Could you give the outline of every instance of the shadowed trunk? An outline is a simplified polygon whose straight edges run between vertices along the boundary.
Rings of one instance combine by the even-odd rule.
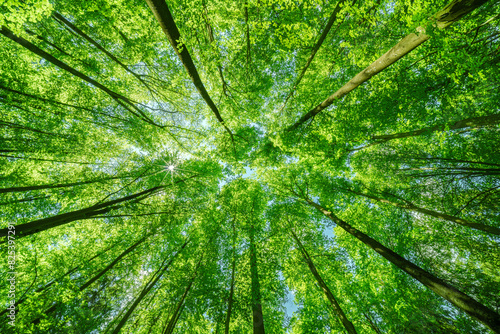
[[[180,33],[175,23],[169,8],[165,1],[166,0],[146,0],[147,3],[175,51],[189,75],[192,81],[202,97],[210,108],[218,120],[233,139],[232,133],[226,125],[224,120],[223,120],[217,107],[212,100],[203,84],[186,45],[181,45],[181,38]]]
[[[257,253],[254,241],[254,228],[253,225],[250,229],[250,258],[251,280],[252,303],[253,323],[253,334],[265,334],[264,322],[262,310],[261,297],[260,288],[260,284],[258,276]]]
[[[185,248],[189,241],[190,240],[186,240],[186,242],[182,246],[172,257],[169,262],[165,266],[164,264],[167,259],[162,264],[155,274],[154,273],[141,292],[137,297],[132,305],[131,305],[122,319],[115,328],[112,334],[118,334],[138,305],[142,300],[159,280],[180,252]]]
[[[37,220],[16,226],[16,235],[17,239],[43,231],[78,220],[79,220],[106,213],[121,206],[115,204],[118,204],[143,197],[146,197],[163,187],[158,186],[138,193],[92,206],[90,207],[61,214],[47,218]],[[0,229],[0,237],[6,236],[8,233],[8,228]]]
[[[329,301],[338,319],[342,324],[346,330],[350,334],[358,334],[351,321],[350,322],[331,291],[326,284],[320,275],[307,251],[293,230],[290,231],[298,246],[311,272],[315,278],[319,286],[323,291],[325,295]]]
[[[384,203],[385,203],[401,208],[431,216],[437,218],[445,220],[467,227],[475,229],[492,234],[496,235],[500,235],[500,228],[492,226],[485,225],[480,223],[476,223],[457,217],[439,212],[419,207],[408,201],[403,204],[392,201],[374,196],[358,192],[348,189],[343,189],[355,194]]]
[[[393,264],[417,280],[437,294],[445,299],[458,308],[484,324],[496,333],[500,333],[500,315],[477,301],[473,298],[450,285],[397,254],[372,238],[358,230],[339,218],[330,211],[315,203],[308,198],[304,198],[309,205],[315,208],[347,232],[381,255]]]

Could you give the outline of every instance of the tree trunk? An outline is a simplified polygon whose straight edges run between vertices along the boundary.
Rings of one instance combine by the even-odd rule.
[[[233,219],[232,225],[233,229],[233,258],[232,265],[231,278],[230,295],[229,293],[228,307],[225,322],[225,328],[224,332],[225,334],[229,334],[230,324],[231,315],[232,311],[233,298],[234,294],[235,276],[236,260],[236,249],[235,245],[236,233],[235,223]]]
[[[307,264],[311,272],[315,278],[319,286],[323,291],[325,295],[329,301],[338,319],[342,324],[346,330],[350,334],[357,334],[356,330],[352,323],[348,319],[341,307],[324,281],[317,270],[312,260],[307,251],[293,230],[290,230],[293,237],[298,245],[303,257]]]
[[[471,297],[455,288],[409,261],[399,255],[365,234],[361,232],[336,216],[331,212],[307,198],[305,198],[308,204],[315,208],[347,232],[374,250],[395,265],[423,284],[434,292],[474,318],[480,321],[496,333],[500,333],[500,315],[477,301]]]
[[[162,264],[155,274],[152,276],[134,302],[130,307],[122,319],[115,328],[112,334],[118,334],[123,326],[124,326],[126,322],[135,309],[142,300],[159,280],[171,264],[176,257],[185,247],[188,244],[189,240],[186,241],[178,251],[177,251],[166,265]]]
[[[16,235],[17,239],[43,231],[55,227],[75,221],[94,216],[98,214],[106,213],[118,207],[117,204],[135,199],[145,196],[146,197],[152,193],[162,188],[161,185],[141,192],[114,200],[99,204],[86,208],[34,221],[16,226]],[[8,228],[0,229],[0,238],[8,235]]]
[[[212,100],[205,88],[203,84],[186,45],[180,45],[181,38],[180,33],[174,21],[168,6],[164,0],[146,0],[147,3],[168,39],[174,50],[183,64],[193,83],[218,120],[233,139],[233,135],[223,120],[217,107]]]
[[[330,17],[323,31],[318,40],[314,46],[305,64],[295,82],[290,92],[287,96],[280,110],[283,111],[285,108],[287,103],[294,93],[300,83],[306,72],[308,68],[312,62],[317,52],[320,48],[326,38],[332,27],[337,17],[337,15],[341,9],[341,5],[348,0],[340,0],[337,4]]]
[[[418,136],[424,134],[431,133],[435,131],[443,131],[446,129],[454,130],[469,127],[475,128],[478,127],[483,127],[497,125],[500,121],[500,114],[495,114],[497,115],[492,115],[470,118],[458,121],[448,124],[443,124],[412,131],[392,134],[386,135],[372,136],[372,140],[380,140],[376,143],[382,143],[390,140]]]
[[[253,225],[250,229],[250,259],[251,279],[252,301],[253,323],[253,334],[265,334],[264,322],[262,310],[260,289],[260,285],[258,276],[257,259],[256,249],[254,241],[254,228]]]
[[[147,236],[145,236],[137,242],[128,248],[123,252],[113,261],[96,275],[89,280],[78,289],[82,291],[100,278],[106,273],[110,270],[124,257],[135,249],[139,245],[146,240]],[[51,313],[61,304],[56,303],[44,312],[45,316]],[[38,324],[40,322],[41,316],[32,321],[34,324]]]
[[[185,300],[194,282],[197,275],[198,270],[201,264],[203,257],[203,255],[202,255],[195,269],[195,271],[186,288],[171,317],[165,330],[162,334],[170,334],[172,333],[179,318],[182,310],[185,304]]]
[[[135,105],[131,100],[124,96],[111,90],[98,82],[56,58],[25,39],[16,35],[10,30],[3,25],[0,30],[1,34],[41,57],[56,66],[64,70],[85,81],[104,92],[119,104],[121,105],[135,116],[153,125],[157,125],[151,120],[138,108]],[[136,110],[137,113],[128,108],[124,103]]]
[[[375,196],[353,191],[349,189],[343,189],[352,193],[368,198],[384,203],[386,203],[397,207],[424,214],[434,217],[452,222],[460,225],[479,230],[485,232],[496,235],[500,235],[500,228],[495,227],[473,222],[457,217],[450,215],[427,209],[419,207],[410,202],[406,201],[405,200],[406,204],[402,204],[381,198]]]
[[[325,100],[305,114],[293,125],[287,128],[288,132],[296,129],[329,106],[336,100],[340,99],[365,82],[409,53],[414,49],[429,39],[429,35],[425,34],[425,28],[419,27],[416,34],[412,33],[403,38],[401,41],[365,69],[359,73],[346,84]],[[431,19],[440,29],[444,28],[457,21],[468,13],[485,3],[488,0],[455,0],[434,15]]]

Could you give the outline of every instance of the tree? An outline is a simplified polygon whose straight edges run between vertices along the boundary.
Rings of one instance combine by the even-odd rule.
[[[498,9],[494,1],[318,1],[124,0],[64,1],[24,1],[7,2],[0,7],[0,246],[3,253],[1,291],[0,332],[39,333],[431,333],[500,333],[500,292],[498,266],[500,262],[499,102],[500,97]]]

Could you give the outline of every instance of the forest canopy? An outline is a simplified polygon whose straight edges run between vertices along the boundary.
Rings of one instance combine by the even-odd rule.
[[[500,333],[500,151],[500,28],[500,8],[497,1],[474,0],[432,1],[338,0],[6,0],[0,6],[0,241],[2,251],[0,291],[0,333],[255,333],[444,333]]]

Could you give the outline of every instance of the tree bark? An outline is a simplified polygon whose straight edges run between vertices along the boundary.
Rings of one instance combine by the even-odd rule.
[[[250,231],[250,259],[251,279],[252,301],[253,323],[253,334],[265,334],[264,321],[262,309],[260,288],[260,284],[258,276],[258,272],[257,257],[256,249],[254,241],[254,228],[255,227],[251,226]]]
[[[146,0],[147,3],[168,39],[174,50],[183,64],[197,90],[215,115],[217,119],[233,139],[232,133],[226,125],[217,107],[210,97],[203,84],[186,45],[181,44],[181,37],[168,6],[164,0]]]
[[[37,220],[16,226],[16,237],[17,239],[43,231],[55,227],[78,220],[109,212],[109,211],[117,208],[116,203],[117,204],[139,198],[143,196],[147,196],[163,187],[158,186],[132,195],[127,196],[114,200],[99,204],[86,208],[69,212],[46,218]],[[0,238],[8,235],[8,228],[0,229]]]
[[[10,30],[3,25],[0,30],[1,34],[41,57],[56,66],[64,70],[85,81],[104,92],[119,104],[121,105],[135,116],[153,125],[157,125],[143,113],[140,109],[136,107],[133,101],[122,95],[111,90],[110,89],[84,74],[39,48],[35,45],[23,38],[16,35]],[[137,113],[128,108],[124,103],[136,110]]]
[[[328,107],[335,101],[345,96],[360,85],[365,82],[409,53],[414,49],[429,39],[429,35],[425,34],[425,28],[419,27],[416,34],[412,33],[405,37],[397,44],[378,59],[358,74],[342,87],[322,102],[305,114],[294,124],[286,129],[286,131],[291,131],[296,129]],[[436,13],[430,20],[440,29],[447,27],[486,2],[488,0],[454,0],[444,8]]]
[[[342,324],[346,330],[350,334],[357,334],[356,330],[351,321],[350,322],[339,304],[331,291],[320,275],[307,251],[303,245],[298,238],[292,228],[290,231],[292,235],[299,247],[301,253],[315,279],[329,301],[338,319]]]
[[[460,225],[478,230],[492,234],[496,235],[500,235],[500,228],[492,226],[485,225],[480,223],[476,223],[457,217],[439,212],[419,207],[408,201],[404,204],[399,203],[371,195],[366,194],[358,192],[348,189],[343,189],[350,192],[366,198],[372,199],[380,202],[385,203],[401,208],[431,216],[437,218],[449,221]]]
[[[339,218],[330,211],[315,203],[308,198],[304,198],[309,205],[315,208],[347,232],[374,250],[382,256],[440,296],[447,300],[455,306],[481,322],[496,333],[500,333],[500,315],[477,301],[473,298],[450,285],[397,254],[374,239],[358,230]]]

